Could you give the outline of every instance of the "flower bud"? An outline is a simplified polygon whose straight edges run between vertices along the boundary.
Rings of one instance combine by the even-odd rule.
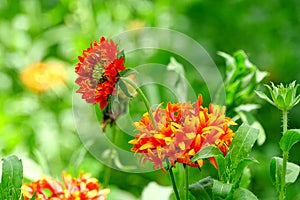
[[[265,94],[259,91],[256,91],[256,94],[261,98],[267,101],[278,108],[278,109],[287,111],[294,107],[295,105],[299,103],[300,99],[300,95],[296,96],[297,89],[299,86],[299,84],[296,84],[296,81],[293,81],[293,82],[286,86],[285,86],[281,83],[282,84],[275,86],[271,81],[271,87],[268,85],[266,85],[270,93],[271,97],[271,99]]]

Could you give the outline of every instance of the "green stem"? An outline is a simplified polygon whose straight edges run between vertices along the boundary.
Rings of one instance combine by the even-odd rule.
[[[283,151],[283,160],[282,169],[281,180],[281,184],[279,198],[280,200],[284,200],[285,198],[286,181],[286,174],[287,166],[288,156],[288,152]],[[285,134],[287,130],[287,110],[283,110],[282,112],[283,116],[282,118],[283,128],[283,134]]]
[[[108,187],[109,182],[111,174],[111,168],[113,157],[114,144],[116,141],[117,136],[117,132],[114,125],[112,127],[112,132],[111,130],[112,136],[111,140],[112,144],[110,145],[109,152],[108,165],[106,166],[105,175],[104,173],[103,187],[106,188]]]
[[[179,192],[178,191],[175,180],[174,175],[172,170],[172,166],[170,166],[169,169],[169,171],[172,183],[173,189],[174,192],[177,200],[180,200]]]
[[[188,170],[188,166],[185,166],[185,200],[188,200],[189,192],[188,193],[189,189],[189,183],[188,174],[189,176]]]
[[[287,118],[287,114],[288,114],[287,110],[283,110],[282,112],[283,116],[282,118],[283,128],[283,133],[281,134],[285,134],[285,133],[287,130],[287,120],[288,122]]]
[[[285,180],[286,174],[287,164],[288,156],[288,152],[283,152],[283,163],[282,167],[281,182],[280,194],[280,198],[278,199],[283,200],[285,199],[285,194],[286,184]]]
[[[150,117],[152,123],[155,128],[156,129],[157,129],[157,125],[153,115],[151,111],[150,103],[149,102],[142,90],[137,86],[135,82],[134,83],[131,79],[124,77],[120,78],[123,80],[133,87],[141,97],[145,105]]]

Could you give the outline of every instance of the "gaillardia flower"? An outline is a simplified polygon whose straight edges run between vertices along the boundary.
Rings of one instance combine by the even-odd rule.
[[[109,189],[100,190],[100,185],[96,178],[91,178],[91,174],[86,174],[80,173],[79,178],[74,178],[70,175],[63,171],[62,177],[63,177],[64,186],[59,182],[55,179],[46,177],[30,184],[26,184],[26,183],[22,185],[22,193],[24,197],[24,200],[30,200],[36,192],[36,199],[39,200],[106,200]]]
[[[124,61],[124,57],[118,57],[119,49],[118,51],[117,46],[112,40],[108,40],[103,37],[102,36],[99,42],[95,41],[89,48],[83,51],[83,56],[78,56],[79,62],[75,68],[75,72],[79,75],[75,82],[81,87],[76,91],[82,94],[82,98],[88,102],[94,104],[99,103],[101,110],[105,108],[109,100],[109,96],[115,93],[115,86],[120,76],[121,71],[125,70]]]
[[[173,165],[177,162],[185,164],[194,167],[202,167],[204,160],[199,160],[192,163],[192,158],[199,150],[205,146],[213,145],[220,149],[225,156],[233,137],[234,133],[228,126],[236,124],[225,116],[225,107],[221,108],[216,105],[210,104],[208,109],[202,106],[202,96],[199,94],[198,99],[195,103],[188,102],[184,103],[168,103],[166,109],[161,108],[161,104],[155,111],[151,111],[157,126],[153,126],[149,113],[144,114],[142,118],[139,122],[134,122],[134,126],[138,132],[133,140],[129,141],[129,143],[134,145],[131,150],[140,154],[143,164],[148,160],[154,163],[154,169],[160,168],[164,170],[163,166],[163,162],[167,160]],[[211,163],[217,168],[214,158],[210,158]]]

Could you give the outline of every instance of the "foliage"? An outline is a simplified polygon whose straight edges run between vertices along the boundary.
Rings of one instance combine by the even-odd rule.
[[[270,164],[270,172],[272,181],[275,186],[277,191],[279,195],[279,200],[284,200],[286,197],[286,188],[289,183],[294,183],[299,175],[300,167],[293,163],[288,162],[288,158],[289,152],[293,145],[300,141],[300,133],[299,129],[288,130],[288,111],[298,104],[300,100],[300,95],[296,96],[297,90],[299,86],[295,81],[286,86],[286,87],[282,84],[275,86],[272,82],[272,89],[270,86],[266,85],[272,97],[272,100],[267,97],[264,93],[257,91],[257,95],[261,98],[267,101],[282,111],[282,125],[283,129],[282,133],[283,135],[279,143],[280,147],[282,151],[282,159],[277,157],[273,157]]]
[[[199,158],[208,158],[213,157],[217,160],[218,168],[219,180],[208,177],[197,182],[197,183],[190,185],[190,190],[195,197],[198,198],[201,196],[206,196],[205,200],[206,199],[256,199],[255,195],[251,192],[245,188],[241,187],[241,181],[245,168],[250,164],[258,161],[248,156],[258,136],[258,130],[253,128],[246,124],[242,124],[239,128],[235,134],[234,138],[227,154],[224,158],[223,154],[215,148],[211,147],[204,148],[198,152],[195,156],[195,161]]]
[[[23,180],[23,168],[21,160],[17,157],[17,156],[13,155],[2,159],[2,176],[0,186],[0,199],[20,199],[21,197],[21,188]],[[34,197],[34,195],[32,199],[36,199]]]
[[[228,115],[232,117],[236,120],[241,119],[241,121],[249,124],[253,127],[259,129],[259,137],[257,141],[259,145],[262,145],[265,141],[266,138],[264,129],[259,121],[253,116],[253,111],[259,108],[261,106],[253,101],[254,96],[254,92],[265,78],[267,77],[269,73],[265,71],[260,71],[254,64],[249,61],[247,54],[242,50],[234,52],[233,56],[223,52],[217,53],[226,60],[226,71],[225,73],[226,77],[224,81],[224,85],[226,92],[226,104]]]

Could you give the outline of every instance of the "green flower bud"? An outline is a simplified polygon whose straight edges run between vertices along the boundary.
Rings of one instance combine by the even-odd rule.
[[[270,99],[265,93],[256,90],[256,94],[261,98],[267,101],[278,108],[278,109],[287,111],[294,107],[295,105],[299,103],[300,99],[300,95],[296,96],[297,89],[299,86],[299,84],[296,84],[296,81],[293,81],[293,82],[286,86],[285,86],[281,83],[282,84],[275,86],[271,81],[271,88],[269,85],[265,85],[268,89],[270,93],[271,97]]]

